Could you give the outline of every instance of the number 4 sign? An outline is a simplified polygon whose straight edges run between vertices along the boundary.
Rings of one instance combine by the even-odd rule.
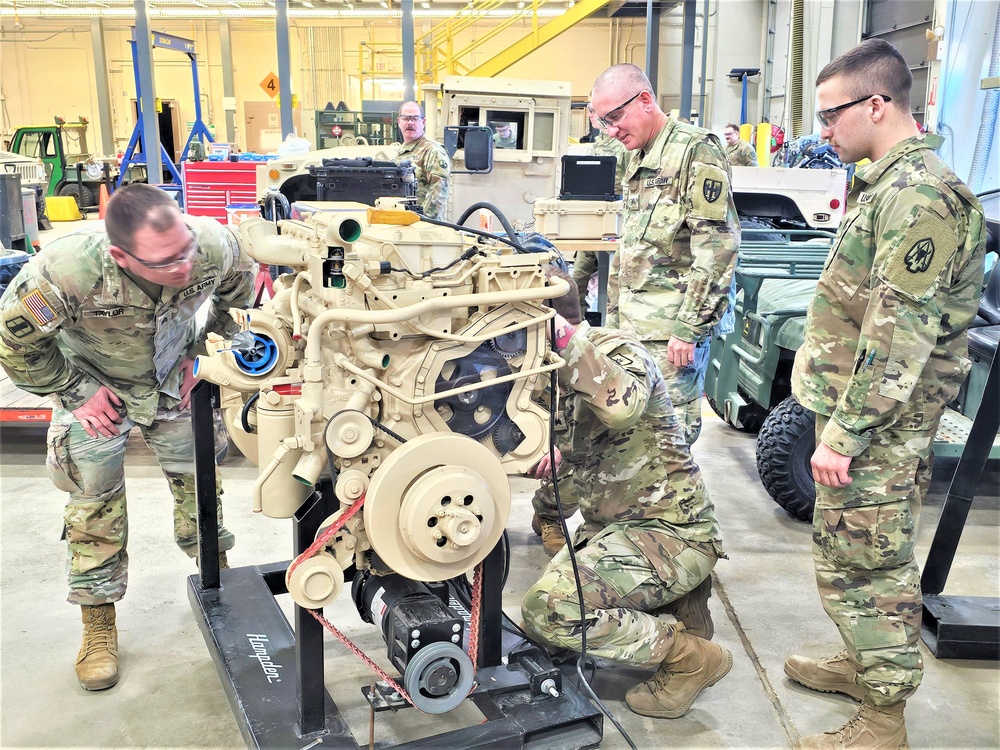
[[[260,83],[261,88],[273,99],[279,92],[279,81],[277,76],[271,71]]]

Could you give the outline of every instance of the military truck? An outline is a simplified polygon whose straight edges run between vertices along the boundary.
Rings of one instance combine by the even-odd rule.
[[[454,145],[447,215],[456,220],[469,205],[485,201],[497,207],[513,224],[530,224],[535,200],[558,195],[561,181],[561,158],[569,141],[570,103],[570,84],[563,82],[448,76],[441,86],[425,90],[426,135],[435,141]],[[257,173],[257,198],[263,200],[269,191],[279,191],[289,202],[315,199],[315,178],[309,175],[310,168],[321,167],[323,159],[369,156],[375,159],[395,160],[399,145],[371,146],[359,143],[280,158],[259,166]],[[492,148],[489,168],[473,170],[467,162],[465,139],[469,129],[495,128],[498,123],[511,124],[512,148]]]

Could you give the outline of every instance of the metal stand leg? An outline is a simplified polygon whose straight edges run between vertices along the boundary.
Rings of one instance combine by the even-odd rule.
[[[920,582],[924,594],[923,637],[934,654],[940,658],[1000,659],[1000,603],[996,598],[948,596],[941,595],[947,580],[971,506],[979,486],[1000,422],[1000,378],[997,373],[1000,357],[994,356],[987,379],[982,401],[955,472]]]
[[[201,589],[218,589],[220,585],[218,526],[218,499],[215,469],[215,439],[213,419],[213,410],[218,404],[218,387],[203,381],[193,389],[191,403],[194,440],[195,485],[199,539],[199,564]]]

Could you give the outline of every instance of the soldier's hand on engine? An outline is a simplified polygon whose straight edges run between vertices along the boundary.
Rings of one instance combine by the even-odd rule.
[[[684,367],[693,364],[694,358],[695,344],[683,341],[675,337],[671,336],[668,342],[667,353],[667,358],[670,363],[676,367]]]
[[[849,472],[852,457],[839,454],[821,441],[817,446],[812,456],[811,465],[813,476],[816,482],[825,486],[836,488],[844,487],[852,482]]]
[[[539,479],[551,477],[552,465],[550,454],[546,453],[536,465],[534,469],[531,473],[532,476]],[[561,453],[558,448],[555,448],[555,467],[558,468],[562,461]]]
[[[185,358],[181,366],[181,370],[182,380],[180,388],[181,401],[178,407],[182,410],[190,408],[190,395],[192,390],[199,380],[193,375],[194,361],[189,358]]]
[[[120,431],[117,426],[123,420],[116,408],[122,405],[122,400],[103,384],[98,391],[82,406],[72,412],[91,437],[96,438],[100,435],[111,438],[119,435]]]

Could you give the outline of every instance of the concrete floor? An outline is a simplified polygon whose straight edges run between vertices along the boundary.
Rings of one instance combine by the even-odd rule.
[[[170,496],[152,456],[137,436],[130,442],[127,469],[131,521],[129,594],[118,607],[122,681],[112,690],[91,694],[79,688],[72,668],[80,636],[79,610],[64,603],[63,543],[59,541],[64,496],[49,483],[44,463],[44,432],[37,428],[9,428],[0,435],[2,490],[0,564],[0,747],[241,747],[242,739],[186,596],[186,580],[194,565],[173,546],[170,535]],[[790,518],[767,497],[754,470],[754,437],[734,431],[708,413],[696,453],[718,508],[730,557],[716,568],[717,588],[711,603],[719,641],[734,652],[734,669],[721,683],[703,693],[687,716],[674,721],[645,719],[630,713],[622,700],[626,689],[645,676],[641,671],[612,666],[598,671],[594,687],[640,748],[682,747],[777,748],[793,746],[798,736],[840,726],[854,710],[851,700],[795,687],[783,675],[782,662],[791,652],[818,656],[840,650],[839,638],[820,607],[811,572],[809,527]],[[914,748],[1000,747],[1000,675],[996,662],[939,661],[925,651],[926,678],[906,710],[910,740]],[[226,522],[239,541],[229,560],[236,566],[288,559],[291,548],[290,524],[250,513],[250,492],[255,469],[237,453],[223,464]],[[965,595],[1000,596],[998,569],[998,470],[992,466],[968,521],[947,591]],[[529,527],[532,480],[513,479],[515,502],[509,529],[514,556],[504,600],[507,612],[517,619],[519,598],[548,560]],[[368,743],[368,712],[359,690],[371,677],[360,662],[329,638],[326,645],[327,687],[361,746]],[[443,717],[422,716],[413,711],[377,716],[374,737],[376,747],[477,723],[482,717],[469,705]],[[384,645],[374,628],[363,624],[344,594],[327,612],[332,621],[384,666]],[[955,461],[940,461],[921,529],[921,558],[926,553]],[[628,747],[609,722],[605,723],[604,749]]]
[[[65,496],[51,485],[46,470],[44,429],[18,426],[0,431],[0,747],[192,747],[239,748],[244,743],[186,596],[186,586],[195,566],[171,542],[171,498],[153,457],[137,434],[130,442],[126,473],[130,504],[130,589],[118,610],[122,679],[112,690],[91,694],[79,688],[73,668],[81,631],[78,608],[65,604],[64,544],[59,540]],[[854,712],[852,700],[798,688],[784,677],[781,664],[790,653],[822,656],[841,649],[839,637],[820,606],[812,574],[809,526],[792,519],[766,496],[755,470],[754,437],[728,428],[706,408],[706,426],[694,450],[718,509],[730,558],[716,567],[716,592],[711,601],[717,639],[734,653],[734,668],[724,680],[701,695],[690,712],[679,720],[652,720],[633,715],[622,701],[626,690],[648,674],[612,665],[598,671],[593,686],[639,748],[792,748],[799,736],[838,727]],[[909,738],[913,748],[1000,748],[1000,673],[996,662],[937,660],[924,649],[925,681],[907,707]],[[946,593],[1000,598],[1000,469],[991,465],[967,522]],[[234,451],[223,466],[225,521],[239,541],[229,560],[235,567],[284,560],[291,554],[291,522],[268,519],[249,512],[255,468]],[[517,621],[520,597],[549,560],[530,528],[532,480],[514,478],[514,508],[508,528],[514,555],[503,604]],[[359,689],[372,678],[360,661],[328,637],[325,648],[328,689],[361,747],[367,745],[369,713]],[[468,704],[445,716],[424,716],[410,710],[376,717],[375,748],[480,722],[481,714]],[[363,624],[344,593],[326,615],[376,661],[386,667],[385,646],[374,627]],[[924,508],[917,557],[925,557],[956,462],[938,461],[933,491]],[[619,750],[628,746],[607,720],[602,747]],[[73,230],[73,225],[57,225],[50,237]]]

